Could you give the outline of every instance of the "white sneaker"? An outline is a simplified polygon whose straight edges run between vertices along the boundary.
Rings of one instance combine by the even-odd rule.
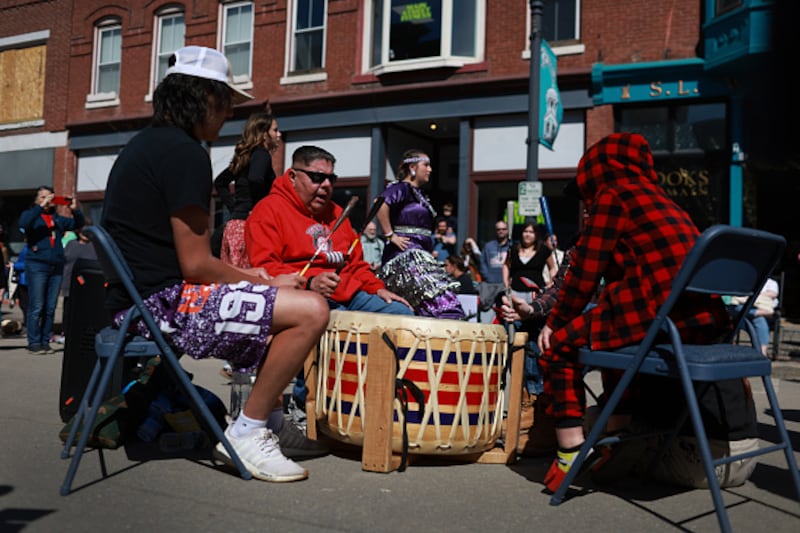
[[[284,456],[280,449],[278,437],[269,429],[263,428],[253,432],[245,438],[236,438],[231,435],[230,426],[225,430],[225,435],[248,471],[256,478],[266,481],[275,482],[288,482],[302,480],[308,478],[308,471]],[[233,467],[233,462],[223,444],[219,441],[214,450],[215,458]]]

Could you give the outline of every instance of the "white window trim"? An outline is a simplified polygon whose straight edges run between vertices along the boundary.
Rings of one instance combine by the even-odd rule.
[[[227,17],[228,9],[244,5],[250,5],[252,9],[252,25],[250,29],[250,48],[248,74],[244,75],[233,76],[233,84],[238,88],[244,90],[253,89],[252,81],[254,52],[254,41],[255,33],[254,28],[256,11],[255,1],[246,1],[220,2],[220,14],[218,18],[219,24],[218,33],[218,44],[217,49],[224,54],[225,46],[225,40],[227,25]]]
[[[557,56],[575,55],[585,53],[585,45],[579,42],[572,44],[565,44],[561,45],[557,44],[549,43],[553,52]],[[530,60],[530,37],[532,29],[531,26],[531,18],[530,3],[527,3],[526,12],[526,24],[525,45],[521,55],[522,59]],[[576,4],[575,29],[575,40],[580,41],[581,36],[580,32],[581,10],[582,5],[580,0],[574,0]]]
[[[117,91],[105,92],[95,92],[99,67],[100,45],[101,41],[100,36],[101,32],[118,27],[121,35],[122,26],[121,21],[116,18],[110,18],[100,22],[94,26],[94,35],[90,91],[86,98],[85,109],[92,109],[120,105],[119,95]],[[121,82],[121,59],[120,57],[120,84]]]
[[[388,9],[384,10],[382,23],[384,27],[382,34],[381,51],[381,65],[371,66],[373,29],[372,24],[372,1],[365,1],[364,17],[363,21],[364,30],[362,52],[362,72],[379,76],[383,74],[445,67],[452,68],[460,68],[468,64],[474,64],[484,61],[486,31],[485,27],[486,15],[486,0],[476,0],[476,24],[485,24],[482,29],[476,30],[475,43],[476,52],[475,56],[458,56],[450,55],[452,40],[452,2],[443,1],[442,8],[442,20],[447,20],[451,22],[443,25],[441,37],[443,48],[447,53],[434,57],[413,59],[397,61],[389,61],[388,52],[390,37],[389,21],[391,15]]]
[[[327,72],[313,72],[313,73],[302,72],[295,74],[296,71],[292,71],[295,55],[295,38],[297,21],[296,12],[296,6],[297,0],[287,0],[287,29],[285,50],[286,50],[284,69],[284,73],[279,83],[283,85],[323,81],[327,80]],[[323,34],[321,68],[324,71],[326,68],[327,40],[328,30],[327,24],[328,20],[328,0],[325,0],[324,14],[323,19]]]
[[[158,83],[157,77],[159,52],[161,45],[161,29],[162,23],[165,19],[179,15],[184,15],[184,29],[185,27],[185,13],[182,8],[173,6],[156,13],[154,17],[153,28],[153,34],[151,56],[151,63],[149,87],[148,93],[144,97],[145,102],[152,102],[153,93]]]

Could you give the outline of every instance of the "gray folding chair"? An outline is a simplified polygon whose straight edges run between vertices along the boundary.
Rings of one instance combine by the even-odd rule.
[[[668,298],[660,308],[643,341],[639,344],[612,351],[579,350],[579,361],[588,367],[602,369],[615,369],[624,371],[616,389],[607,392],[608,399],[568,473],[551,499],[551,505],[560,505],[589,452],[595,445],[602,442],[600,435],[609,417],[614,411],[624,392],[637,373],[675,378],[680,381],[697,441],[700,449],[719,524],[722,531],[730,531],[730,525],[714,467],[750,457],[783,450],[797,495],[800,500],[800,476],[782,414],[771,380],[771,360],[763,356],[756,339],[750,346],[732,344],[735,333],[741,327],[748,327],[751,340],[756,338],[751,324],[744,319],[766,280],[781,259],[787,241],[781,236],[757,230],[716,224],[703,232],[686,258],[674,281]],[[693,383],[745,378],[761,377],[780,438],[780,443],[736,456],[713,459]],[[688,292],[749,297],[746,303],[734,318],[735,328],[723,343],[705,345],[684,344],[675,325],[668,315],[683,294]],[[669,343],[658,343],[665,332],[668,336]]]
[[[60,491],[63,496],[70,493],[72,484],[89,437],[91,432],[82,429],[76,445],[75,440],[79,428],[92,428],[116,365],[120,358],[161,356],[161,363],[185,395],[192,410],[199,422],[223,444],[243,479],[251,479],[251,475],[246,469],[224,434],[217,421],[181,366],[175,353],[158,327],[152,315],[145,305],[134,284],[132,273],[116,244],[107,232],[100,226],[90,226],[83,229],[93,243],[108,284],[122,284],[134,304],[127,312],[120,328],[105,327],[95,336],[95,347],[98,358],[78,408],[75,421],[62,451],[62,458],[69,458],[71,448],[75,445],[75,451]],[[152,340],[130,333],[131,328],[139,320],[143,321],[150,333]],[[105,469],[101,456],[101,466],[105,477]]]

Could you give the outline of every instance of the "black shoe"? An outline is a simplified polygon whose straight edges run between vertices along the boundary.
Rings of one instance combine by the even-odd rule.
[[[293,459],[296,458],[309,458],[322,456],[328,454],[329,450],[328,446],[320,441],[308,439],[303,431],[294,424],[291,419],[285,417],[283,426],[277,434],[281,451],[285,457]]]
[[[43,355],[47,354],[47,352],[43,346],[36,344],[32,345],[29,345],[27,348],[28,352],[33,355]]]

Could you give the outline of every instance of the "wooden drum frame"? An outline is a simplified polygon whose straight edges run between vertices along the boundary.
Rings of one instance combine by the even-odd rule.
[[[498,458],[484,457],[502,435],[505,393],[502,387],[510,351],[506,329],[499,325],[411,316],[345,311],[332,311],[327,329],[305,365],[309,392],[306,404],[309,437],[315,438],[317,429],[334,440],[363,447],[362,465],[365,470],[389,471],[397,467],[397,458],[391,455],[403,453],[403,429],[407,432],[408,454],[450,456],[478,456],[481,462],[506,463],[511,462],[518,435],[520,393],[522,381],[522,357],[514,357],[518,371],[512,371],[509,404],[509,420],[515,429]],[[426,398],[423,411],[407,387],[407,409],[395,398],[396,384],[403,381],[415,384]]]

